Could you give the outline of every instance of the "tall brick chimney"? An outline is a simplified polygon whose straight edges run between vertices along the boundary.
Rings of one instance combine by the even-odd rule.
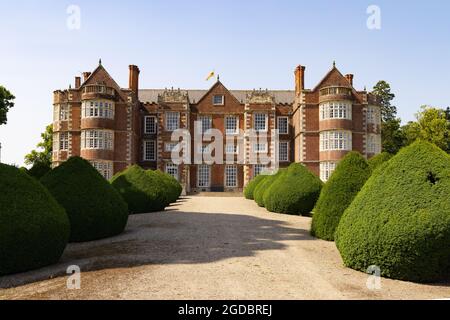
[[[346,78],[351,85],[352,87],[353,85],[353,81],[354,75],[352,74],[348,74],[344,76],[346,77]]]
[[[83,72],[83,82],[84,82],[88,79],[91,74],[91,72]]]
[[[303,89],[304,91],[305,85],[305,80],[304,82],[305,76],[305,71],[306,67],[304,66],[299,65],[295,70],[295,92],[298,97]]]
[[[134,65],[130,65],[129,68],[129,89],[137,94],[139,89],[139,77],[140,71],[138,67]]]
[[[75,77],[75,89],[79,89],[81,85],[81,77],[77,77],[79,76]]]

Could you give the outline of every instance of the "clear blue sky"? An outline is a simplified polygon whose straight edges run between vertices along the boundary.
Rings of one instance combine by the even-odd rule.
[[[137,64],[141,69],[141,88],[181,87],[186,88],[209,88],[204,78],[212,69],[220,74],[222,82],[231,89],[249,89],[256,88],[293,89],[293,70],[297,64],[306,65],[306,87],[313,87],[331,67],[333,59],[342,73],[355,73],[355,87],[362,90],[365,85],[370,89],[380,79],[388,80],[397,96],[395,102],[404,121],[412,120],[420,105],[427,104],[443,107],[450,106],[450,2],[445,0],[413,1],[348,0],[344,1],[256,0],[198,1],[80,1],[1,1],[2,13],[0,24],[2,44],[0,51],[0,82],[16,95],[16,105],[9,114],[9,124],[0,127],[0,141],[2,145],[2,161],[21,165],[25,154],[35,147],[45,126],[52,122],[52,93],[55,89],[66,88],[80,72],[94,69],[100,56],[105,67],[121,86],[127,87],[128,64]],[[381,30],[369,30],[366,25],[367,7],[373,3],[381,8]],[[67,28],[67,7],[73,3],[81,8],[81,29],[74,31]]]

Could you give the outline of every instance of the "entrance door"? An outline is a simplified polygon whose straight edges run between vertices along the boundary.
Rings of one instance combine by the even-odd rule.
[[[210,166],[206,165],[199,165],[198,168],[198,172],[197,177],[198,187],[203,188],[209,188],[210,186],[211,174],[211,170]]]

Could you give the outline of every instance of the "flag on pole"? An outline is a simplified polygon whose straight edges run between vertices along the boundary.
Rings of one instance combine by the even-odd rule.
[[[206,81],[208,81],[215,76],[215,72],[213,70],[208,76],[206,79]]]

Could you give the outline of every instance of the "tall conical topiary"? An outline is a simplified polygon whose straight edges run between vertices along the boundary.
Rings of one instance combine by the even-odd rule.
[[[55,198],[65,209],[69,218],[71,228],[70,241],[75,242],[82,242],[95,240],[114,236],[123,232],[128,220],[128,212],[126,204],[115,189],[111,186],[89,162],[79,157],[73,157],[54,169],[41,178],[41,181]]]
[[[265,193],[270,187],[282,174],[286,172],[286,169],[280,169],[274,174],[270,175],[266,175],[266,178],[257,185],[253,193],[255,202],[261,207],[265,207],[264,200],[264,195]]]
[[[264,194],[264,202],[266,209],[272,212],[296,215],[309,215],[314,207],[320,194],[323,184],[321,180],[303,165],[298,163],[294,163],[289,166],[286,172],[277,179]]]
[[[150,174],[140,167],[135,165],[128,168],[124,171],[115,175],[111,180],[112,185],[120,194],[127,203],[129,211],[132,214],[148,213],[151,212],[162,211],[167,205],[167,198],[165,192],[165,188],[162,184],[161,178],[155,173]]]
[[[40,182],[29,176],[23,171],[11,166],[0,164],[0,276],[8,274],[22,272],[43,267],[58,262],[65,248],[69,238],[69,220],[64,210],[49,193]]]
[[[250,200],[254,200],[254,192],[259,183],[260,183],[266,179],[267,175],[260,174],[254,178],[248,183],[244,189],[244,194],[245,198]]]
[[[325,240],[333,241],[336,229],[344,212],[351,203],[357,194],[370,176],[371,171],[365,158],[359,152],[350,152],[339,164],[328,181],[324,186],[322,190],[318,201],[313,211],[313,216],[311,230],[312,235]]]
[[[388,161],[392,158],[392,155],[386,152],[382,152],[384,153],[379,154],[368,161],[368,164],[372,172],[379,167],[379,166]]]
[[[163,181],[167,188],[169,203],[173,203],[177,201],[181,195],[182,191],[182,187],[180,183],[172,176],[159,170],[155,170],[155,171],[151,170],[151,172],[152,172],[159,176]]]
[[[450,157],[436,146],[426,142],[417,142],[403,149],[371,177],[343,215],[336,232],[336,244],[346,266],[363,271],[373,265],[379,267],[383,276],[397,279],[420,282],[428,282],[450,277]]]

